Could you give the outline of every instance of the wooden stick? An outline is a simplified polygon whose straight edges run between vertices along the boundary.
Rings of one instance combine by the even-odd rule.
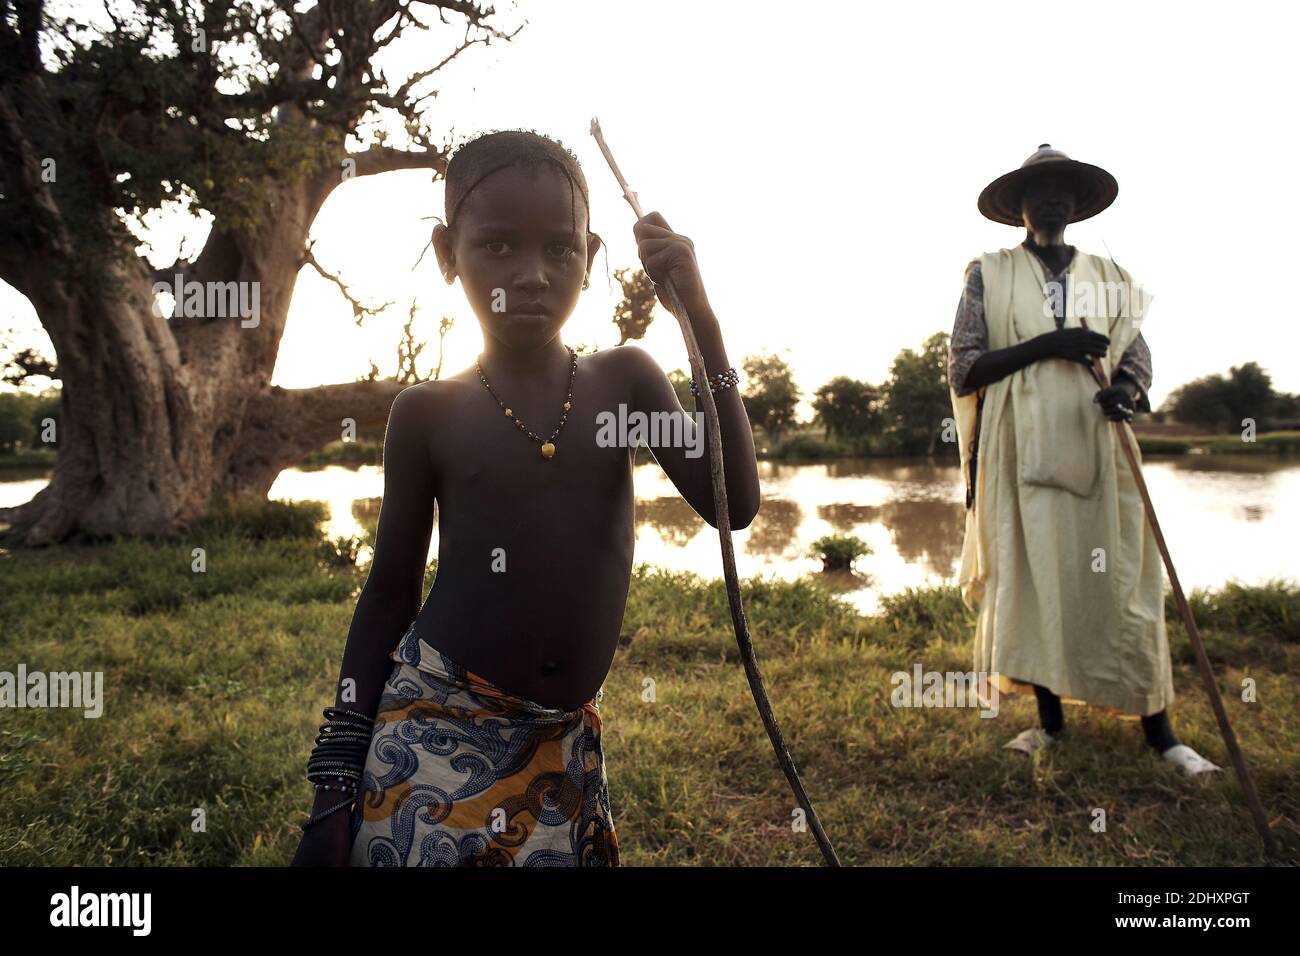
[[[839,867],[840,863],[800,780],[772,710],[758,665],[745,618],[735,562],[725,484],[719,418],[711,390],[707,386],[707,373],[691,322],[670,279],[661,284],[669,310],[678,320],[684,338],[694,381],[706,383],[706,387],[698,390],[706,421],[716,522],[720,538],[725,579],[733,626],[750,689],[780,765],[799,804],[804,810],[827,866]],[[638,219],[644,218],[638,199],[622,175],[602,135],[598,121],[593,118],[590,129],[622,190]]]
[[[1267,854],[1276,857],[1280,855],[1278,843],[1269,825],[1252,776],[1246,764],[1223,704],[1221,694],[1195,620],[1185,596],[1155,512],[1145,480],[1135,454],[1136,439],[1128,421],[1119,420],[1114,422],[1121,445],[1143,502],[1146,515],[1155,537],[1171,583],[1173,593],[1197,660],[1203,684],[1242,788],[1256,828],[1262,840]],[[1109,387],[1109,379],[1099,359],[1093,356],[1090,371],[1101,389]],[[1080,317],[1082,327],[1087,328],[1086,319]]]

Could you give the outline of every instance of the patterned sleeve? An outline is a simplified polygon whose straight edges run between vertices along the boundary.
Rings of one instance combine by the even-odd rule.
[[[981,355],[987,351],[987,327],[984,312],[982,275],[979,259],[974,259],[967,265],[964,288],[957,311],[950,343],[949,383],[958,396],[969,394],[975,390],[964,387],[965,379],[971,367]]]
[[[1152,382],[1152,363],[1150,350],[1140,332],[1125,351],[1116,367],[1117,373],[1121,371],[1139,386],[1141,393],[1137,402],[1137,411],[1150,412],[1151,408],[1148,391]]]

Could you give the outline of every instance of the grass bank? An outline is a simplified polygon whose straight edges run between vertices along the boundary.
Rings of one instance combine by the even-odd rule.
[[[1176,436],[1137,434],[1138,444],[1143,454],[1226,454],[1289,455],[1300,454],[1300,431],[1261,432],[1251,441],[1244,441],[1240,434]],[[814,426],[801,426],[785,433],[774,443],[760,429],[755,432],[758,458],[797,463],[849,457],[871,457],[879,453],[870,442],[826,437],[822,429]],[[936,448],[936,456],[956,462],[955,445],[939,444]],[[906,457],[902,452],[892,451],[883,457]]]
[[[1300,453],[1300,431],[1261,432],[1251,441],[1245,441],[1240,434],[1183,436],[1138,435],[1139,446],[1144,454],[1253,454],[1276,455]]]
[[[1284,455],[1300,454],[1300,431],[1280,431],[1257,434],[1254,441],[1243,441],[1239,434],[1221,435],[1168,436],[1137,434],[1138,444],[1143,454],[1235,454]],[[802,427],[785,434],[776,442],[766,441],[760,429],[756,436],[759,458],[796,463],[848,457],[872,457],[874,453],[869,443],[826,437],[819,427]],[[938,445],[935,456],[956,461],[954,445]],[[884,457],[907,457],[900,452],[891,452]]]
[[[1248,454],[1281,455],[1300,454],[1300,431],[1261,432],[1253,442],[1244,442],[1238,434],[1187,436],[1137,435],[1142,454]],[[870,442],[826,437],[821,427],[804,425],[788,431],[773,443],[761,428],[755,430],[756,456],[760,459],[796,463],[816,462],[833,459],[876,456]],[[351,467],[382,464],[383,441],[361,439],[350,442],[335,441],[313,452],[296,467],[305,469],[321,468],[332,465]],[[41,473],[53,468],[56,452],[37,451],[16,455],[0,455],[0,474]],[[936,456],[956,463],[955,447],[941,444],[936,447]],[[653,460],[649,450],[643,447],[637,450],[635,461],[639,465]],[[908,457],[897,451],[891,451],[879,457]]]
[[[9,478],[25,477],[29,473],[41,473],[53,469],[58,452],[51,449],[38,449],[0,454],[0,475]]]
[[[78,710],[0,710],[0,864],[283,865],[292,857],[312,794],[302,772],[323,707],[329,702],[362,573],[322,549],[311,509],[278,505],[229,514],[174,540],[116,542],[0,554],[0,669],[104,671],[104,716],[87,720]],[[1000,717],[985,720],[969,709],[899,709],[890,705],[894,671],[969,669],[972,620],[952,588],[895,595],[874,618],[859,615],[811,580],[782,584],[752,578],[743,584],[748,616],[774,706],[809,791],[845,864],[1243,865],[1261,863],[1259,846],[1231,771],[1215,780],[1189,781],[1145,751],[1138,725],[1079,708],[1068,709],[1069,743],[1030,761],[1000,748],[1035,718],[1028,698],[1003,698]],[[627,864],[817,865],[820,858],[810,834],[791,830],[793,804],[752,703],[738,660],[722,582],[638,568],[603,705],[611,799]],[[1300,587],[1279,584],[1196,595],[1197,610],[1237,731],[1291,862],[1300,862],[1300,687]],[[1228,767],[1185,637],[1171,613],[1176,729],[1186,742]],[[1255,681],[1258,704],[1239,700],[1245,677]],[[205,548],[207,571],[193,572],[193,547]],[[1096,807],[1107,811],[1106,833],[1090,829]],[[203,811],[207,829],[195,832],[196,811]]]

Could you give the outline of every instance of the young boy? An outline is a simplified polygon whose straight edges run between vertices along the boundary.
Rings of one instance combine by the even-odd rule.
[[[645,350],[630,345],[579,356],[562,343],[559,333],[585,287],[601,240],[590,231],[587,184],[575,157],[564,146],[534,132],[510,131],[485,134],[458,149],[446,172],[446,225],[436,226],[432,240],[444,279],[461,284],[482,328],[484,347],[474,368],[402,391],[392,407],[384,446],[385,485],[374,560],[350,627],[341,673],[334,738],[354,737],[366,749],[352,813],[328,811],[350,801],[357,760],[342,760],[342,789],[319,790],[295,863],[344,865],[618,865],[618,846],[607,794],[598,702],[617,644],[628,591],[634,544],[633,448],[596,441],[600,412],[684,413],[666,376]],[[660,214],[651,212],[633,227],[642,264],[656,284],[671,278],[693,323],[719,411],[731,524],[744,529],[759,509],[759,481],[749,422],[729,368],[718,322],[710,309],[690,239],[673,232]],[[682,447],[655,446],[653,454],[689,504],[715,527],[709,460]],[[439,517],[438,575],[422,608],[419,598],[436,499]]]

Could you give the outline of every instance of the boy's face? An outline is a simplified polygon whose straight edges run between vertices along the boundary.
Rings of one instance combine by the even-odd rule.
[[[434,245],[444,272],[449,266],[459,276],[469,302],[485,331],[509,347],[539,347],[556,336],[575,306],[601,240],[588,234],[585,204],[563,173],[547,166],[530,170],[512,165],[489,174],[466,197],[459,210],[455,231],[449,238],[444,227],[435,227]]]

